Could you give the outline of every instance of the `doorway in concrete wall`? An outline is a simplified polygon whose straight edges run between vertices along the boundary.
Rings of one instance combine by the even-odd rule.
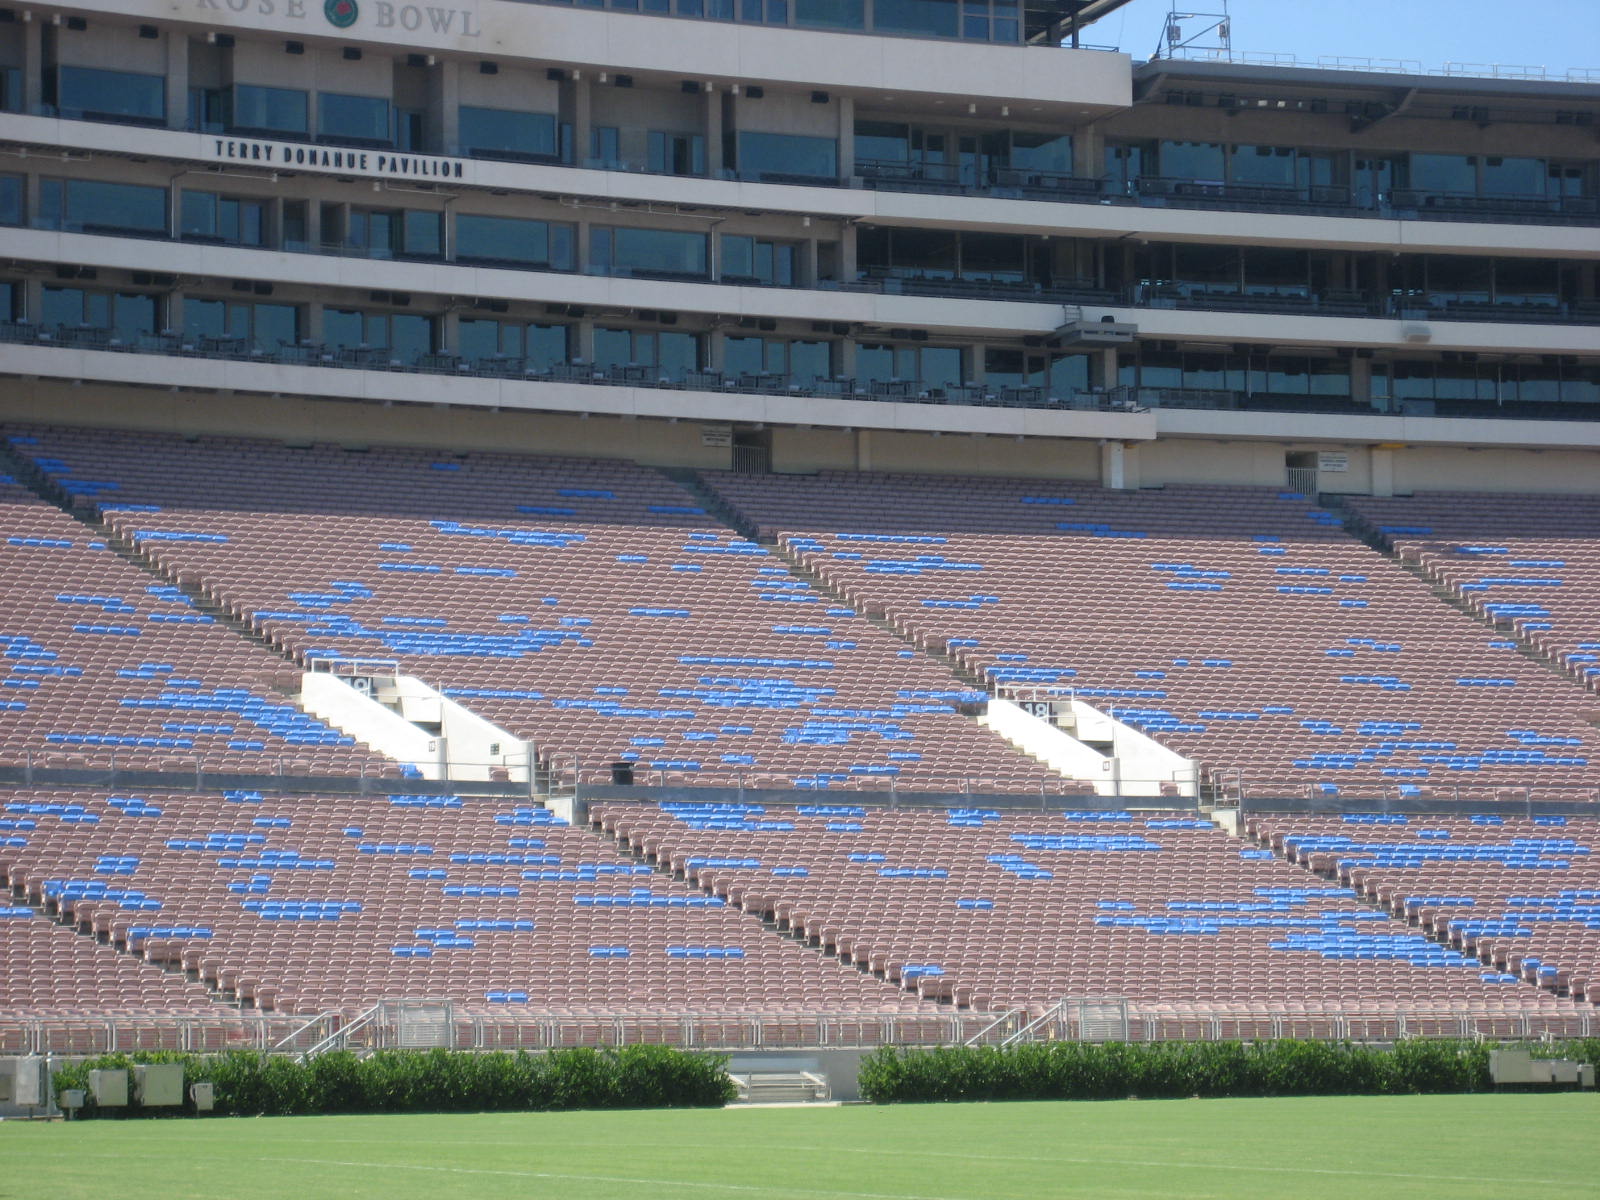
[[[1290,490],[1315,500],[1318,490],[1318,454],[1313,451],[1287,451],[1285,457],[1286,486]]]

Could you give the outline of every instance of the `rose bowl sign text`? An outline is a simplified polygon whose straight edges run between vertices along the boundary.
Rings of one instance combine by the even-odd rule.
[[[368,30],[393,30],[441,37],[478,38],[483,34],[476,7],[406,2],[402,0],[340,0],[336,3],[324,3],[319,0],[193,0],[199,12],[222,13],[281,18],[289,21],[326,23],[337,29]]]

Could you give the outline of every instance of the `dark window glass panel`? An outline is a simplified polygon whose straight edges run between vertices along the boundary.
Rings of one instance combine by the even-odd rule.
[[[611,234],[612,250],[610,269],[645,273],[704,277],[707,270],[707,235],[692,232],[622,228],[600,231]]]
[[[567,361],[569,352],[569,333],[567,325],[530,325],[526,327],[525,352],[528,364],[546,368],[558,363]]]
[[[500,332],[501,324],[496,321],[484,319],[463,319],[458,323],[457,350],[463,357],[474,360],[492,357],[501,352]]]
[[[191,338],[224,336],[229,329],[227,307],[225,301],[192,297],[185,297],[183,312],[183,330]]]
[[[1240,286],[1240,252],[1238,247],[1197,245],[1177,245],[1174,252],[1174,277],[1186,292],[1237,294]]]
[[[388,343],[392,356],[407,364],[415,363],[422,355],[430,353],[435,349],[434,321],[432,317],[416,314],[395,314],[389,321],[390,326]]]
[[[292,344],[300,340],[300,310],[297,306],[285,304],[264,303],[252,305],[253,326],[251,335],[255,345],[265,350],[273,350],[283,343]]]
[[[891,232],[887,227],[863,226],[859,228],[857,240],[857,265],[862,271],[875,270],[886,272],[892,264],[891,251]]]
[[[957,275],[959,235],[955,231],[897,228],[892,233],[892,269],[895,274],[934,279],[951,279]]]
[[[854,136],[854,146],[857,159],[897,162],[909,161],[910,154],[910,134],[908,125],[881,121],[860,120],[855,123]]]
[[[1309,392],[1313,395],[1347,399],[1351,394],[1349,368],[1343,360],[1333,359],[1324,360],[1312,359],[1308,362]]]
[[[82,289],[45,286],[43,290],[39,321],[46,325],[78,325],[84,323],[85,305],[85,294]]]
[[[618,127],[599,126],[591,128],[590,143],[590,156],[599,166],[614,169],[620,166],[620,133]]]
[[[553,157],[558,153],[556,116],[548,114],[462,106],[460,110],[459,138],[464,154],[478,153]]]
[[[1174,141],[1161,141],[1159,154],[1160,174],[1164,177],[1189,180],[1220,181],[1224,179],[1223,147],[1217,143]]]
[[[828,178],[837,177],[837,139],[796,135],[750,132],[741,132],[738,137],[738,169],[743,176],[756,177],[765,174],[795,175]]]
[[[961,235],[961,276],[965,279],[996,282],[1022,282],[1025,278],[1026,240],[1022,235],[968,233]]]
[[[1469,156],[1416,153],[1409,157],[1410,188],[1427,192],[1472,193],[1477,192],[1476,158]]]
[[[647,132],[647,169],[654,173],[680,175],[703,175],[705,171],[704,140],[701,135],[656,130]]]
[[[19,316],[18,309],[20,297],[20,290],[15,283],[7,281],[0,281],[0,319],[15,319]]]
[[[1068,175],[1073,171],[1072,140],[1071,135],[1059,135],[1025,131],[1012,131],[1008,165],[1021,169]]]
[[[663,331],[657,335],[657,359],[655,365],[660,376],[675,380],[682,380],[687,372],[698,369],[701,365],[699,336],[689,333],[670,331]]]
[[[1309,263],[1306,251],[1247,247],[1243,251],[1245,286],[1246,293],[1255,294],[1305,296],[1309,294],[1308,277]]]
[[[167,193],[164,188],[86,180],[67,180],[65,221],[72,228],[91,229],[100,228],[164,234],[167,229]]]
[[[407,211],[403,215],[402,252],[409,256],[425,258],[438,258],[442,251],[442,218],[440,213]]]
[[[1296,157],[1294,147],[1235,145],[1230,148],[1230,178],[1235,183],[1292,186],[1296,183]]]
[[[1027,363],[1023,350],[991,347],[986,349],[984,358],[986,382],[992,387],[1024,386],[1027,382]]]
[[[565,270],[572,268],[572,231],[569,225],[522,219],[463,214],[456,218],[456,257],[461,261],[506,262]]]
[[[363,314],[356,310],[324,308],[322,340],[332,349],[359,347],[366,343]]]
[[[1183,386],[1183,365],[1181,355],[1169,353],[1148,352],[1141,355],[1138,365],[1138,382],[1141,387],[1162,388],[1178,388]]]
[[[1493,195],[1542,196],[1546,189],[1547,165],[1544,159],[1490,156],[1483,159],[1481,189],[1484,194]]]
[[[23,222],[24,210],[24,180],[22,176],[8,175],[0,175],[0,224],[11,225],[18,225]]]
[[[321,137],[360,142],[388,143],[391,139],[390,118],[390,103],[386,98],[348,95],[335,93],[318,93],[318,132]]]
[[[859,344],[856,351],[856,377],[863,382],[882,381],[896,378],[895,347],[885,344]]]
[[[1428,292],[1436,299],[1476,302],[1488,302],[1492,292],[1492,260],[1462,256],[1429,256],[1426,263]]]
[[[874,28],[878,31],[928,35],[942,37],[956,37],[958,32],[958,0],[874,0],[873,11]]]
[[[1495,298],[1501,302],[1515,302],[1555,306],[1559,302],[1558,269],[1552,259],[1525,259],[1502,259],[1494,261]]]
[[[724,235],[721,243],[722,251],[721,272],[723,277],[755,277],[755,238],[741,235]]]
[[[633,364],[638,361],[634,355],[634,333],[628,329],[598,328],[594,329],[594,362],[596,366],[603,368]]]
[[[729,374],[758,373],[765,369],[764,339],[749,337],[726,337],[723,344],[723,370]]]
[[[154,295],[118,292],[113,299],[111,327],[115,336],[126,343],[137,339],[140,335],[154,333],[157,327],[158,300]]]
[[[132,119],[144,122],[159,122],[165,120],[165,79],[161,76],[64,65],[57,68],[57,106],[65,114]]]
[[[789,344],[789,375],[794,381],[808,385],[816,378],[829,376],[832,372],[830,343],[822,341],[794,341]]]
[[[923,347],[920,352],[918,377],[924,386],[934,388],[944,388],[958,386],[964,382],[962,352],[959,347]]]
[[[270,132],[305,134],[308,130],[308,94],[304,91],[245,84],[237,84],[234,89],[234,109],[233,118],[235,126],[243,129]]]
[[[1090,356],[1082,354],[1052,356],[1045,379],[1041,381],[1051,396],[1066,397],[1073,393],[1088,390],[1090,375]]]
[[[794,0],[795,25],[829,28],[853,29],[858,30],[864,28],[864,0]]]
[[[1296,356],[1275,356],[1268,360],[1266,390],[1275,394],[1301,395],[1310,394],[1310,377],[1306,358]]]

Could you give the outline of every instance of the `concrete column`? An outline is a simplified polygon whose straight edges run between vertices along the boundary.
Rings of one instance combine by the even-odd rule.
[[[702,93],[702,127],[705,144],[705,159],[707,175],[712,178],[717,178],[724,167],[723,142],[723,122],[722,95],[713,84],[705,84]]]
[[[447,308],[441,315],[438,327],[438,349],[442,351],[456,351],[459,347],[459,336],[460,314],[456,308]]]
[[[856,455],[855,469],[859,471],[868,471],[872,469],[871,446],[872,431],[865,429],[856,430],[855,439],[855,449]]]
[[[1126,449],[1123,443],[1113,440],[1103,440],[1100,444],[1100,483],[1103,488],[1121,490],[1126,488]]]
[[[800,285],[804,287],[815,287],[819,277],[819,260],[817,239],[813,236],[807,238],[801,245],[801,261],[799,265]]]
[[[1351,398],[1354,403],[1371,403],[1371,359],[1354,357],[1349,360]]]
[[[839,255],[839,276],[841,283],[855,280],[857,276],[857,228],[853,222],[847,220],[840,223]]]
[[[164,320],[159,327],[159,331],[178,330],[183,328],[186,292],[180,287],[175,287],[163,297],[164,308]]]
[[[319,301],[314,300],[307,303],[304,307],[304,324],[302,332],[302,337],[311,341],[320,342],[324,341],[323,320],[323,304]]]
[[[1394,450],[1386,448],[1373,448],[1370,452],[1371,494],[1376,497],[1392,497],[1394,493],[1394,475],[1395,471]]]
[[[1091,357],[1090,372],[1090,386],[1103,388],[1108,390],[1118,386],[1118,353],[1115,347],[1107,347]]]
[[[1076,178],[1097,178],[1103,173],[1103,149],[1104,139],[1097,124],[1091,123],[1074,135],[1072,148],[1073,154],[1073,173]]]
[[[576,322],[573,331],[573,349],[574,357],[592,363],[594,358],[594,320],[586,317]]]
[[[460,91],[460,64],[453,60],[446,60],[437,64],[429,73],[429,103],[424,119],[424,136],[430,147],[437,147],[441,154],[458,156],[461,152],[459,125]]]
[[[23,23],[21,38],[22,44],[23,96],[24,110],[31,113],[37,112],[42,102],[42,90],[44,65],[43,58],[43,26],[39,18]]]
[[[572,146],[573,162],[581,166],[589,159],[592,122],[591,91],[591,81],[575,71],[572,77],[563,87],[567,120],[572,130]]]
[[[189,45],[187,35],[169,31],[164,34],[165,48],[165,101],[166,121],[168,128],[181,129],[186,126],[188,107],[188,71]]]
[[[708,369],[721,369],[724,364],[724,344],[725,334],[720,330],[711,330],[705,336],[705,363]]]
[[[848,179],[855,174],[854,143],[854,98],[847,96],[835,96],[834,101],[838,110],[838,166],[840,179]]]
[[[22,316],[36,325],[40,323],[43,309],[43,280],[36,276],[28,276],[21,281],[22,301]]]

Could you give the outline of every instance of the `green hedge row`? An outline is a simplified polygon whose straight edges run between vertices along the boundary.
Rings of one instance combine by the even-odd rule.
[[[1012,1047],[882,1048],[864,1059],[859,1079],[862,1097],[874,1103],[946,1101],[1158,1098],[1443,1093],[1490,1091],[1488,1043],[1415,1039],[1396,1042],[1391,1049],[1317,1041],[1102,1043],[1056,1042],[1020,1044]],[[1539,1047],[1537,1055],[1600,1063],[1600,1038]]]
[[[166,1052],[106,1055],[67,1066],[52,1075],[57,1099],[65,1088],[86,1088],[90,1069],[130,1069],[137,1063],[182,1063],[186,1085],[207,1080],[214,1085],[215,1113],[233,1115],[296,1115],[334,1113],[483,1111],[502,1110],[541,1111],[620,1108],[715,1107],[731,1102],[736,1093],[722,1057],[687,1053],[661,1046],[642,1045],[602,1050],[582,1048],[535,1053],[523,1052],[383,1051],[364,1056],[345,1051],[325,1053],[306,1062],[287,1056],[241,1051],[205,1056]],[[158,1116],[192,1112],[187,1099],[183,1109],[97,1109],[90,1096],[81,1116]]]

